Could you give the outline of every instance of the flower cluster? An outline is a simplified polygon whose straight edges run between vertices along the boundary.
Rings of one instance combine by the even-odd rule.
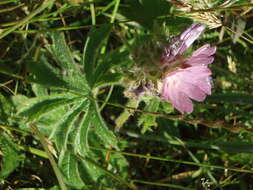
[[[190,55],[185,55],[185,52],[202,33],[205,29],[205,25],[196,23],[194,23],[180,34],[171,38],[170,42],[154,41],[150,40],[144,41],[140,41],[141,43],[136,45],[137,49],[134,49],[133,60],[136,64],[130,69],[124,71],[128,77],[122,83],[127,87],[124,93],[127,97],[136,99],[150,97],[157,97],[163,100],[170,102],[176,109],[182,113],[191,113],[193,110],[193,105],[192,100],[202,102],[206,97],[206,96],[211,94],[211,71],[208,67],[214,60],[213,56],[216,51],[216,47],[211,47],[208,43],[195,51]]]
[[[201,47],[195,51],[189,56],[184,56],[183,54],[187,48],[189,48],[192,44],[199,36],[204,30],[205,26],[201,24],[194,23],[178,36],[174,37],[169,44],[165,49],[160,62],[160,66],[164,71],[164,75],[162,79],[162,91],[160,97],[164,100],[168,101],[178,110],[182,113],[191,113],[193,110],[193,104],[191,100],[192,99],[200,102],[205,100],[206,96],[211,94],[211,72],[207,65],[214,61],[214,57],[211,55],[214,55],[216,51],[216,47],[212,47],[208,44]]]

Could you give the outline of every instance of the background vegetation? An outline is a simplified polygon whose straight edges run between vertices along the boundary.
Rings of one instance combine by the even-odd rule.
[[[184,1],[193,7],[183,12],[184,6],[177,1],[153,0],[46,0],[42,1],[28,0],[0,0],[0,154],[0,189],[8,190],[12,189],[27,190],[37,189],[64,190],[69,189],[112,190],[131,189],[135,190],[192,189],[230,189],[242,190],[253,189],[253,140],[252,136],[253,132],[253,42],[252,1],[240,0],[216,0]],[[178,34],[192,23],[198,21],[210,26],[189,51],[208,43],[218,47],[214,62],[210,67],[213,72],[213,94],[203,103],[195,103],[195,111],[190,115],[181,115],[168,104],[155,99],[144,99],[141,103],[126,97],[123,92],[128,87],[123,84],[125,73],[135,63],[132,59],[146,41],[168,40],[163,37]],[[152,49],[145,49],[146,55],[152,53]],[[145,55],[140,55],[140,59],[146,59]]]

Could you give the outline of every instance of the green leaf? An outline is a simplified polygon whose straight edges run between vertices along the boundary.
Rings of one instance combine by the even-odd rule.
[[[127,186],[131,189],[136,189],[136,187],[132,184],[127,181],[121,177],[108,170],[102,166],[101,166],[92,159],[87,157],[82,158],[84,159],[86,163],[88,163],[93,166],[96,171],[96,169],[98,170],[106,176],[110,177],[110,178],[119,183]]]
[[[81,178],[78,167],[78,162],[75,156],[73,155],[69,152],[62,151],[59,158],[59,166],[65,178],[65,182],[69,185],[71,186],[79,189],[85,187],[85,185],[82,179]]]
[[[60,120],[61,120],[63,115],[65,115],[68,109],[68,106],[60,106],[62,107],[58,107],[58,108],[51,111],[42,115],[39,119],[34,122],[34,125],[35,123],[37,127],[44,136],[50,136],[50,135],[55,128],[56,124],[57,126]],[[20,127],[21,129],[30,131],[30,125],[29,127],[26,123],[24,126],[20,125]]]
[[[91,113],[90,115],[88,110],[83,117],[81,122],[80,123],[77,127],[77,129],[74,138],[74,152],[76,152],[80,154],[81,155],[86,155],[89,150],[88,143],[88,133],[90,125],[91,117]]]
[[[100,64],[96,68],[94,76],[96,76],[95,82],[94,82],[96,87],[104,83],[106,83],[106,81],[109,81],[110,77],[112,77],[117,81],[119,80],[117,75],[116,74],[116,78],[114,73],[108,73],[111,68],[116,65],[118,66],[127,61],[128,59],[129,53],[126,51],[120,52],[120,50],[118,49],[114,51],[113,51],[106,56]],[[111,81],[114,81],[113,80],[111,78]],[[95,83],[100,83],[98,84]]]
[[[94,87],[104,86],[106,85],[119,84],[119,82],[122,77],[122,75],[118,73],[107,73],[105,74],[101,77],[100,78],[97,82],[98,83],[94,84]]]
[[[87,82],[84,77],[79,68],[80,67],[74,60],[71,52],[70,49],[66,43],[64,36],[64,33],[54,32],[51,35],[53,43],[53,44],[48,46],[48,48],[53,55],[55,59],[59,64],[63,70],[64,69],[67,73],[67,76],[66,81],[70,82],[71,84],[72,85],[77,87],[78,88],[83,88],[88,89],[88,86]]]
[[[218,146],[220,150],[230,153],[248,153],[252,154],[253,152],[253,143],[245,142],[220,142],[216,144],[217,148]]]
[[[87,105],[88,100],[83,100],[83,101],[76,104],[71,107],[68,111],[63,117],[62,119],[56,127],[54,131],[53,131],[51,135],[54,139],[58,150],[64,150],[66,149],[69,135],[74,126],[74,123],[76,119]]]
[[[13,110],[14,109],[10,101],[6,97],[1,94],[0,95],[0,121],[6,123],[7,123],[10,118],[11,113]]]
[[[47,188],[15,188],[15,190],[59,190],[61,189],[57,186],[53,186],[55,187]]]
[[[11,140],[4,132],[0,133],[0,145],[1,151],[3,154],[0,173],[0,179],[4,179],[10,175],[19,165],[22,160],[23,160],[23,156],[21,155],[20,154],[16,148],[14,143]]]
[[[92,87],[96,77],[94,71],[95,66],[96,68],[96,63],[99,53],[99,51],[101,47],[107,38],[111,30],[112,26],[107,24],[108,25],[104,25],[99,28],[98,28],[93,27],[89,33],[84,49],[83,61],[84,69],[86,74],[86,78],[90,86]]]
[[[170,11],[170,4],[164,0],[157,0],[153,1],[149,0],[136,1],[128,0],[127,3],[130,6],[127,6],[123,13],[129,20],[133,20],[145,27],[150,28],[152,27],[154,22],[157,17],[170,14],[169,9]]]
[[[48,96],[49,94],[48,93],[48,89],[46,88],[42,85],[35,83],[32,84],[32,89],[34,93],[37,97],[42,96]]]
[[[129,117],[135,112],[128,109],[126,107],[123,112],[119,115],[115,121],[116,125],[115,130],[119,131],[124,124],[126,123],[129,118]],[[129,99],[126,105],[124,106],[128,107],[137,108],[139,106],[140,100],[133,99]]]
[[[28,80],[31,82],[34,82],[45,86],[52,87],[64,88],[69,89],[73,88],[67,82],[62,79],[63,77],[63,75],[50,65],[47,60],[44,56],[41,56],[39,60],[36,62],[29,62],[28,65],[28,71],[35,75],[31,77],[30,76]]]
[[[18,105],[18,114],[22,116],[24,116],[28,118],[28,121],[33,121],[40,118],[42,115],[47,113],[48,112],[58,108],[75,102],[76,101],[80,101],[80,97],[77,97],[70,94],[57,94],[59,95],[54,95],[43,97],[39,97],[28,99],[25,101],[23,101],[21,105]]]
[[[53,43],[51,46],[48,46],[51,51],[57,60],[62,66],[62,67],[68,71],[70,71],[70,72],[72,75],[75,70],[75,64],[76,64],[71,54],[71,52],[65,41],[64,33],[54,32],[49,36],[51,36]]]
[[[104,144],[104,145],[111,146],[115,148],[117,148],[117,140],[115,136],[112,131],[109,130],[101,116],[98,110],[98,106],[97,103],[92,101],[90,105],[89,112],[89,113],[91,116],[91,123],[95,130],[95,132]]]
[[[141,125],[143,126],[141,132],[144,133],[148,130],[153,126],[157,126],[156,119],[156,117],[154,116],[148,115],[144,113],[141,113],[143,114],[139,117],[138,124],[140,127]],[[156,98],[152,98],[152,99],[147,101],[144,110],[150,112],[157,112],[159,107],[160,101]]]
[[[227,93],[225,94],[214,94],[210,96],[207,97],[206,101],[210,102],[211,103],[221,103],[221,102],[237,104],[253,104],[253,95],[247,94],[237,94],[231,93]]]

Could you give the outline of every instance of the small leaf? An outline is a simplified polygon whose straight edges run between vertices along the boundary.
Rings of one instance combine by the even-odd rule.
[[[43,86],[39,84],[35,83],[33,84],[32,85],[32,89],[34,93],[37,97],[42,96],[47,96],[48,94],[48,92],[47,88],[46,88]]]
[[[92,28],[90,32],[89,33],[84,49],[83,62],[84,68],[86,75],[87,80],[90,86],[92,87],[96,77],[94,74],[94,69],[96,66],[96,61],[98,57],[99,51],[103,43],[107,38],[111,30],[112,26],[110,25],[104,25],[99,28]]]
[[[253,152],[253,143],[245,142],[220,142],[215,145],[215,146],[219,147],[219,149],[229,153],[247,153],[252,154]]]
[[[64,35],[64,33],[55,32],[51,33],[52,40],[54,45],[48,46],[51,51],[54,55],[57,60],[62,66],[63,68],[72,73],[75,68],[75,64],[76,64],[71,54],[71,52],[69,48],[66,43]]]
[[[246,21],[243,21],[245,20],[239,18],[237,21],[236,29],[236,33],[234,35],[233,39],[233,43],[236,43],[242,35],[245,29],[246,25]]]
[[[0,143],[1,151],[3,154],[0,173],[0,179],[4,179],[10,175],[19,165],[23,158],[20,154],[16,148],[14,143],[11,140],[4,132],[0,133]]]
[[[4,122],[8,122],[8,118],[9,120],[10,118],[11,113],[14,109],[9,99],[4,96],[1,93],[0,96],[0,121],[6,123]]]
[[[122,77],[122,75],[118,73],[108,73],[104,74],[100,79],[99,78],[96,84],[94,84],[94,87],[98,87],[102,86],[115,84],[119,84],[119,82]]]
[[[154,116],[148,115],[144,113],[143,112],[139,119],[138,123],[139,127],[141,125],[143,126],[141,132],[144,133],[148,130],[153,126],[157,126],[156,119],[156,117]],[[154,98],[146,102],[146,106],[145,106],[144,110],[150,112],[157,112],[157,111],[159,107],[160,101],[156,98]]]
[[[126,123],[130,116],[133,115],[134,111],[130,110],[126,108],[125,108],[123,112],[119,115],[115,121],[116,125],[115,130],[118,131],[120,130],[122,126]],[[139,106],[140,100],[133,99],[129,99],[126,105],[125,105],[126,107],[137,108]]]
[[[114,181],[127,186],[131,189],[136,189],[135,185],[134,185],[130,183],[120,176],[119,176],[108,170],[102,166],[101,166],[92,159],[87,157],[84,158],[84,159],[86,163],[88,163],[94,167],[95,167],[95,171],[96,169],[98,170],[106,176],[107,176],[114,180]]]

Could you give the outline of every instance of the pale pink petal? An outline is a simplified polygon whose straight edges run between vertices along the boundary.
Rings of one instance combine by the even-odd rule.
[[[167,90],[169,91],[168,95],[167,100],[169,100],[173,106],[174,107],[182,113],[191,113],[193,110],[193,106],[192,102],[184,93],[180,91],[178,81],[177,82],[178,77],[172,77],[171,80],[169,79],[167,80],[170,80],[169,83],[168,88]]]
[[[194,23],[189,27],[182,33],[178,36],[173,37],[171,40],[169,44],[164,50],[163,54],[161,58],[161,62],[169,62],[173,60],[177,55],[182,55],[185,50],[191,46],[193,42],[197,39],[204,30],[205,29],[205,25],[196,23]]]
[[[188,98],[188,96],[183,93],[179,91],[178,93],[177,91],[177,96],[173,96],[171,100],[172,105],[183,114],[183,113],[187,113],[189,114],[193,112],[193,105],[192,101]]]
[[[216,49],[215,45],[214,47],[210,47],[210,44],[207,44],[203,46],[198,49],[192,53],[192,55],[193,57],[201,55],[205,55],[210,56],[214,54],[215,54],[216,50]]]
[[[197,39],[204,30],[205,29],[205,25],[201,24],[193,23],[190,27],[185,30],[180,36],[180,40],[184,41],[183,42],[183,44],[181,48],[180,49],[179,54],[182,54],[185,50],[191,46],[193,42]]]
[[[214,61],[214,57],[210,56],[202,55],[198,55],[200,56],[193,57],[189,60],[186,62],[186,64],[191,65],[206,65],[210,64]]]
[[[211,93],[212,84],[211,81],[210,77],[205,77],[207,78],[203,78],[195,83],[197,86],[207,94],[210,95]]]
[[[180,87],[180,91],[184,92],[184,93],[192,99],[193,99],[200,102],[201,102],[202,100],[203,102],[206,97],[206,96],[205,92],[201,89],[195,84],[191,84],[190,82],[185,81],[181,83]]]
[[[166,75],[163,81],[163,86],[162,91],[161,98],[171,102],[174,107],[182,113],[191,113],[193,110],[193,105],[191,99],[201,102],[206,98],[207,94],[211,94],[211,83],[210,78],[211,72],[206,65],[202,65],[198,66],[189,67],[184,69],[179,69]]]
[[[185,74],[183,76],[184,81],[193,81],[192,83],[197,81],[201,79],[202,78],[207,77],[211,75],[211,73],[210,69],[207,68],[209,67],[202,65],[199,65],[195,66],[189,67],[183,70],[185,71],[183,71]]]

